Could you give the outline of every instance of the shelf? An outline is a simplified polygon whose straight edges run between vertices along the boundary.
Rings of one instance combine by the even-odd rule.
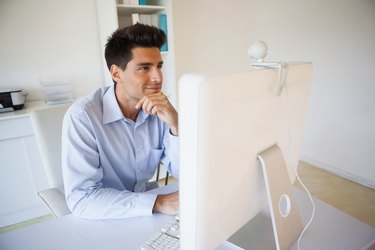
[[[117,10],[119,15],[130,15],[133,13],[146,14],[150,14],[157,13],[161,11],[165,10],[169,7],[165,6],[145,5],[128,5],[118,4],[117,6]]]

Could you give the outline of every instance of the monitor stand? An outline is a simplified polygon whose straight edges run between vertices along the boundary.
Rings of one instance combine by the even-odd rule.
[[[283,155],[280,149],[277,145],[275,145],[257,155],[263,170],[271,216],[276,246],[277,250],[289,249],[294,243],[297,240],[303,229],[303,225],[298,208],[297,202],[295,198]]]

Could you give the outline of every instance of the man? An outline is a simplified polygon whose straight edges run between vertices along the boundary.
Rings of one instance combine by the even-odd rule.
[[[178,199],[178,192],[166,195],[157,195],[143,192],[156,186],[149,182],[161,161],[171,175],[177,178],[179,174],[178,165],[178,114],[165,95],[161,92],[162,82],[162,74],[161,70],[163,63],[160,52],[160,48],[166,40],[165,34],[155,27],[139,24],[116,30],[108,40],[105,51],[105,56],[108,68],[114,82],[114,86],[101,88],[92,94],[77,101],[71,106],[64,117],[62,141],[62,164],[66,199],[71,212],[80,217],[94,219],[111,219],[150,215],[154,212],[159,212],[169,214],[177,214],[179,206]]]

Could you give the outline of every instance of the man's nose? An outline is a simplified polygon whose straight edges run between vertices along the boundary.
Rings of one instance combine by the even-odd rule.
[[[152,70],[151,80],[154,82],[161,82],[162,80],[162,73],[161,69],[157,68]]]

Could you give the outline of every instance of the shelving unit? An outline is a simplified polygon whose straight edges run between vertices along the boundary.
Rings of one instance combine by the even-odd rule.
[[[129,26],[137,22],[143,23],[149,25],[153,25],[163,30],[169,38],[168,25],[167,27],[169,17],[168,14],[168,6],[160,5],[131,5],[117,4],[116,7],[117,11],[118,23],[118,27],[121,28]],[[167,53],[168,49],[169,41],[163,46],[161,50],[163,54]],[[134,14],[138,17],[133,17]],[[137,18],[134,21],[133,18]]]

